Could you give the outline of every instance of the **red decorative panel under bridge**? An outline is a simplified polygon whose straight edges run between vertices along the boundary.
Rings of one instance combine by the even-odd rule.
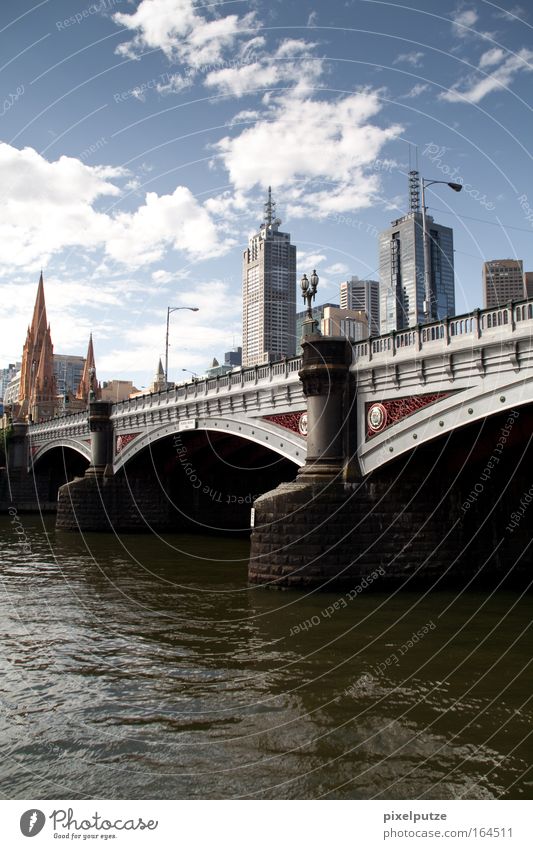
[[[387,400],[380,402],[371,402],[366,404],[367,439],[372,437],[405,418],[417,412],[421,409],[445,398],[453,393],[447,392],[438,392],[421,395]]]
[[[299,412],[295,412],[263,416],[264,420],[270,421],[277,425],[288,429],[303,437],[307,437],[307,414],[304,410]]]
[[[133,433],[129,434],[121,434],[117,436],[116,440],[115,451],[116,456],[140,433]]]

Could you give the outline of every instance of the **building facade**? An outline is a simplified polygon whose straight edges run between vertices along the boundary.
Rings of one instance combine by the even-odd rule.
[[[290,242],[290,234],[279,231],[281,220],[273,216],[275,207],[269,187],[263,222],[258,232],[250,237],[248,247],[243,254],[243,336],[242,365],[246,367],[275,361],[295,354],[296,346],[296,247]]]
[[[525,294],[527,298],[533,298],[533,272],[524,272],[524,278]]]
[[[224,364],[233,368],[238,367],[242,365],[242,347],[239,346],[234,348],[229,351],[225,352],[224,357]]]
[[[341,336],[353,342],[362,340],[368,338],[369,332],[368,319],[365,310],[344,309],[326,305],[320,327],[322,335],[327,336]]]
[[[340,284],[340,308],[347,310],[363,310],[367,316],[370,335],[375,336],[379,335],[380,331],[380,285],[378,281],[372,280],[361,280],[356,276],[352,276],[350,280],[345,281]]]
[[[80,381],[82,377],[85,363],[85,358],[81,356],[54,354],[54,371],[58,396],[70,395],[76,395]]]
[[[5,393],[10,382],[14,379],[21,368],[21,361],[16,363],[9,363],[7,367],[0,370],[0,402],[3,402]]]
[[[511,301],[523,299],[526,295],[526,281],[524,276],[522,260],[503,259],[484,262],[482,272],[483,294],[483,308],[489,308],[509,303]]]
[[[379,238],[380,302],[380,330],[382,334],[413,326],[426,321],[424,308],[425,296],[424,255],[422,213],[418,211],[411,211],[406,215],[392,222],[390,227],[380,233]],[[426,215],[430,246],[430,282],[432,294],[431,313],[435,320],[455,315],[455,293],[453,239],[453,230],[435,222],[431,215]]]
[[[296,314],[296,327],[297,351],[299,355],[302,349],[301,346],[301,341],[303,334],[303,324],[307,317],[307,310],[302,310]],[[324,311],[328,308],[339,308],[339,304],[331,303],[326,303],[312,307],[312,318],[316,321],[319,328],[324,317]]]

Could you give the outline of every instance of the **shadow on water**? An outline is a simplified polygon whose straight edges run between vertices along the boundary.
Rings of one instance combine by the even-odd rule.
[[[1,621],[3,674],[0,790],[6,798],[522,798],[532,798],[531,617],[531,599],[514,594],[379,594],[366,589],[352,599],[345,594],[270,593],[247,586],[248,540],[191,536],[81,536],[56,533],[51,523],[23,516],[27,547],[23,548],[2,516],[0,549],[3,586]]]

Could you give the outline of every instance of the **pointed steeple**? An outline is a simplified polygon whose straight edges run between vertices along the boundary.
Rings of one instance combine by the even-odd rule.
[[[51,340],[50,333],[48,328],[43,339],[40,355],[33,382],[31,397],[32,404],[45,402],[47,403],[55,401],[56,391],[56,384],[53,363],[53,346]]]
[[[41,363],[43,351],[45,351],[45,358],[51,358],[49,362],[43,362],[43,369],[47,376],[53,375],[53,348],[50,336],[50,329],[47,319],[44,289],[43,273],[41,269],[31,325],[28,328],[27,336],[23,350],[19,399],[23,416],[28,414],[30,402],[36,395],[36,384],[37,376]]]
[[[36,340],[41,330],[47,328],[48,324],[47,319],[44,291],[44,284],[42,271],[41,271],[33,314],[31,326],[31,331],[34,341]]]
[[[77,390],[76,398],[83,401],[88,402],[92,390],[95,398],[99,398],[99,388],[96,376],[96,372],[94,350],[93,346],[92,333],[90,333],[88,348],[83,371]]]
[[[162,363],[161,358],[159,358],[159,362],[150,390],[152,392],[159,392],[164,391],[167,387],[165,376],[165,372]]]

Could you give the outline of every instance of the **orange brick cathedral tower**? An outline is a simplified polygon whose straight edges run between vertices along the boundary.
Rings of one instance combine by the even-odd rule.
[[[53,416],[57,402],[57,392],[54,371],[53,348],[50,332],[50,327],[47,321],[43,277],[41,272],[31,326],[28,328],[26,341],[23,350],[19,396],[20,409],[19,414],[22,418],[30,417],[35,421]]]

